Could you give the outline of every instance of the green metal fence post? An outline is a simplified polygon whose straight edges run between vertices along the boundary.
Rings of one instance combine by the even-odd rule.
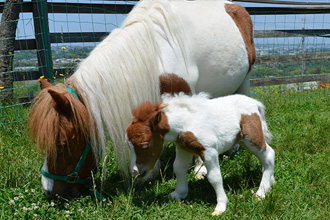
[[[53,81],[53,65],[52,60],[51,47],[49,37],[48,13],[47,8],[47,0],[32,0],[33,4],[33,13],[35,32],[35,36],[37,48],[37,53],[39,69],[40,76],[44,75],[49,81]]]

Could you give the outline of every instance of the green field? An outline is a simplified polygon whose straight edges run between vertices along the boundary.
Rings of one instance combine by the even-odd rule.
[[[261,167],[257,158],[244,150],[237,154],[232,154],[227,157],[220,156],[221,169],[224,180],[225,189],[229,200],[227,211],[219,218],[228,219],[330,219],[330,164],[329,160],[330,150],[330,96],[329,90],[318,90],[296,93],[271,95],[259,97],[265,104],[267,108],[266,116],[270,129],[274,135],[272,146],[276,152],[275,183],[272,190],[265,200],[259,202],[253,199],[252,193],[256,192],[261,176]],[[161,176],[155,180],[135,187],[128,187],[120,176],[114,159],[110,153],[106,161],[104,188],[104,192],[108,197],[100,201],[91,196],[69,201],[64,199],[53,201],[43,194],[40,181],[40,168],[43,162],[43,156],[37,151],[37,147],[31,143],[25,123],[13,123],[0,128],[0,219],[60,219],[64,218],[73,219],[213,219],[211,214],[216,204],[214,191],[206,179],[202,180],[194,179],[193,174],[189,172],[189,183],[190,191],[187,198],[182,201],[172,201],[166,196],[175,189],[176,181],[172,172],[172,163],[175,155],[173,147],[168,147],[162,157],[163,171]],[[23,117],[27,117],[28,107],[18,107]],[[98,187],[102,186],[97,178]]]

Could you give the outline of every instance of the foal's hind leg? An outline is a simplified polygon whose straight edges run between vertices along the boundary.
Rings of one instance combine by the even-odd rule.
[[[263,172],[261,181],[258,190],[255,195],[262,199],[265,198],[266,193],[270,191],[272,186],[275,181],[274,175],[275,157],[275,153],[273,149],[266,143],[266,145],[265,149],[260,149],[256,146],[255,146],[249,141],[244,141],[244,145],[247,149],[248,150],[257,156],[260,161],[262,165],[262,172]]]
[[[221,215],[226,209],[227,203],[228,203],[228,199],[225,193],[223,186],[223,182],[220,169],[218,152],[214,149],[210,149],[205,152],[205,165],[207,169],[207,176],[208,180],[213,187],[216,193],[217,203],[216,207],[212,215],[215,216]]]

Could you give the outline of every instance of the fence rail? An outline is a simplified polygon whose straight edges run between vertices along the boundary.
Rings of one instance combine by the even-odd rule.
[[[330,74],[316,74],[314,75],[306,75],[300,76],[286,77],[282,77],[263,79],[250,79],[250,85],[251,87],[266,86],[280,85],[296,83],[313,82],[315,81],[328,82],[330,81]]]
[[[309,2],[303,1],[299,2],[295,1],[290,1],[272,0],[233,0],[236,2],[240,2],[257,3],[275,4],[288,5],[309,5],[307,6],[312,5],[330,5],[330,3],[328,2]]]
[[[97,4],[75,3],[51,3],[47,2],[47,9],[48,13],[66,13],[73,14],[77,13],[82,14],[105,14],[103,13],[112,14],[126,14],[130,12],[134,6],[134,4]],[[330,9],[330,3],[322,3],[325,5],[317,6],[299,7],[295,6],[289,7],[246,7],[247,11],[252,15],[258,15],[291,14],[328,14]],[[27,13],[28,12],[33,12],[33,8],[34,2],[23,2],[21,8],[21,12]],[[0,4],[0,14],[3,11],[4,3]]]

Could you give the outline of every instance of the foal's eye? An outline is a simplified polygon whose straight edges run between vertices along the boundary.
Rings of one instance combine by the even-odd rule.
[[[149,149],[149,145],[144,145],[140,148],[143,150],[145,150]]]
[[[149,143],[147,142],[143,142],[139,145],[141,146],[141,150],[145,150],[149,149]]]

